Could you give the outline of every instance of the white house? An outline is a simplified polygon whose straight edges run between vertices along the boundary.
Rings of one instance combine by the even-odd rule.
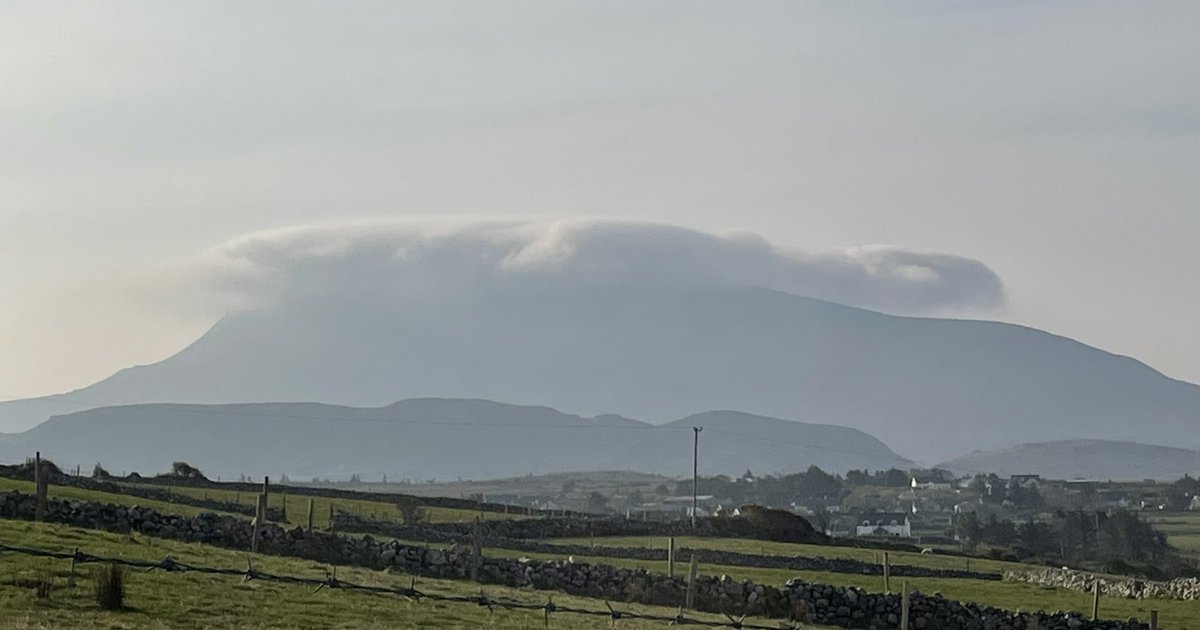
[[[936,474],[919,473],[911,475],[911,488],[916,489],[941,490],[950,490],[952,487],[952,482]]]
[[[856,536],[882,536],[911,537],[911,522],[907,513],[878,513],[863,515],[858,519],[855,531]]]

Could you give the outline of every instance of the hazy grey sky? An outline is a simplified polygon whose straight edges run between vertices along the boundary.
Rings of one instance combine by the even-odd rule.
[[[979,315],[1040,327],[1146,361],[1173,376],[1200,382],[1200,294],[1191,278],[1200,265],[1200,112],[1200,3],[1192,2],[696,2],[247,2],[3,3],[0,12],[0,396],[26,396],[80,387],[124,366],[161,359],[200,334],[216,315],[179,273],[230,239],[261,230],[355,219],[502,217],[606,217],[642,219],[712,231],[741,230],[813,255],[876,243],[916,252],[942,252],[980,261],[1003,279],[1007,302]]]

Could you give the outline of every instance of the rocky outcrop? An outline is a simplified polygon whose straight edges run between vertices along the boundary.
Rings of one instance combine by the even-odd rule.
[[[1003,575],[1004,581],[1019,582],[1092,592],[1098,582],[1102,594],[1111,597],[1133,599],[1171,599],[1193,601],[1200,601],[1200,578],[1180,578],[1165,582],[1149,581],[1104,577],[1085,572],[1060,569],[1046,569],[1037,571],[1006,571]]]

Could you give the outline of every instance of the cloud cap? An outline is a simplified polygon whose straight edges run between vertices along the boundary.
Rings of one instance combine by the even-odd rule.
[[[251,308],[282,302],[325,297],[402,299],[549,282],[644,285],[668,287],[764,288],[897,314],[930,314],[951,311],[984,312],[1004,303],[1004,287],[999,277],[980,261],[952,255],[918,252],[876,245],[812,253],[776,246],[760,236],[746,233],[715,234],[672,225],[614,220],[525,220],[517,221],[371,221],[297,227],[253,233],[238,237],[211,251],[188,271],[227,306]]]

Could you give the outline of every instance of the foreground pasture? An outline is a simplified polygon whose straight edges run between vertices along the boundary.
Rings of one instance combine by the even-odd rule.
[[[313,587],[201,574],[130,571],[127,575],[127,610],[116,612],[102,611],[93,599],[90,574],[95,565],[79,566],[72,579],[70,563],[4,552],[0,557],[0,628],[485,628],[508,629],[545,627],[542,612],[498,609],[494,612],[478,605],[407,599],[324,588],[314,592]],[[92,554],[153,561],[169,556],[182,563],[243,569],[251,559],[258,571],[322,578],[331,567],[303,560],[249,554],[197,544],[176,542],[140,535],[120,535],[56,525],[0,520],[0,538],[5,544],[68,551],[78,548]],[[603,601],[552,593],[485,586],[487,596],[543,605],[550,595],[556,604],[604,611]],[[361,584],[408,587],[413,582],[410,576],[343,566],[337,568],[338,579]],[[427,593],[477,595],[480,586],[467,582],[419,578],[415,587]],[[557,613],[551,616],[550,628],[609,628],[606,618]],[[671,616],[678,611],[670,608],[620,604],[617,609]],[[48,599],[37,599],[33,585],[39,577],[48,575],[54,586]],[[662,622],[622,620],[619,627],[636,629],[665,628]],[[714,615],[689,612],[688,617],[710,620],[724,620]]]

